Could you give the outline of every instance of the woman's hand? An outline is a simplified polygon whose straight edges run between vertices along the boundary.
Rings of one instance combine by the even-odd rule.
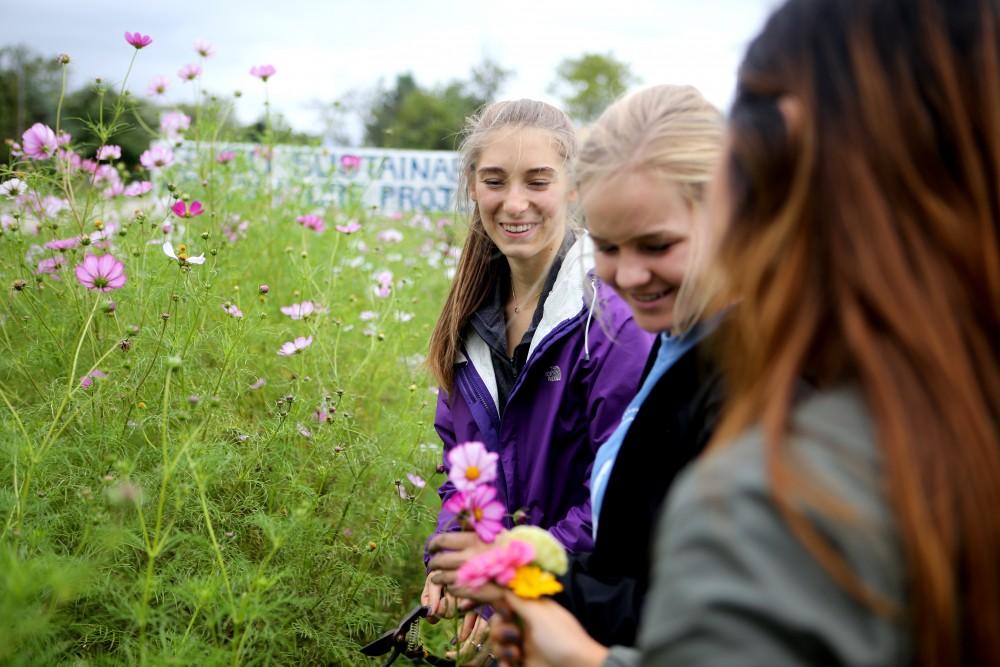
[[[455,531],[438,534],[429,544],[429,551],[432,555],[428,568],[436,573],[435,582],[446,586],[454,583],[457,569],[472,557],[492,547],[480,539],[476,533],[468,531]]]
[[[480,667],[489,663],[493,656],[491,645],[489,641],[489,623],[476,612],[469,612],[465,616],[457,637],[460,644],[458,651],[452,651],[445,655],[452,660],[461,659],[461,665],[469,667]]]
[[[428,607],[429,611],[426,620],[432,624],[437,623],[440,619],[454,617],[458,607],[458,602],[454,596],[445,591],[444,586],[433,582],[436,572],[432,570],[427,576],[421,596],[421,604]]]
[[[431,581],[443,587],[458,598],[462,598],[459,602],[458,611],[468,611],[481,604],[490,604],[500,599],[504,590],[492,583],[475,590],[455,586],[457,569],[469,559],[489,549],[493,546],[480,540],[474,532],[461,531],[440,534],[430,542],[429,551],[433,556],[429,563],[432,573]]]
[[[608,654],[607,648],[597,642],[586,633],[571,613],[551,599],[524,600],[509,592],[504,595],[503,602],[497,605],[497,612],[491,621],[491,642],[502,667],[511,667],[517,663],[525,667],[544,667],[558,665],[572,665],[576,667],[601,667]],[[513,621],[515,613],[523,625],[523,630]]]

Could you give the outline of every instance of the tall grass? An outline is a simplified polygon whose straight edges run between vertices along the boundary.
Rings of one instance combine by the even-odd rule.
[[[456,245],[450,226],[415,216],[389,219],[354,203],[343,209],[310,207],[306,190],[272,188],[263,158],[243,155],[225,166],[215,160],[227,103],[199,108],[194,164],[170,167],[158,175],[153,193],[133,198],[105,197],[95,175],[59,159],[16,161],[0,170],[0,181],[18,177],[28,193],[0,201],[4,224],[0,244],[0,509],[0,664],[155,665],[368,664],[356,650],[416,600],[423,580],[422,543],[433,526],[440,448],[431,426],[435,396],[420,362],[447,285]],[[126,265],[127,285],[106,293],[86,289],[73,274],[85,255],[111,253]],[[94,126],[110,144],[128,117],[127,97]],[[278,309],[308,299],[326,310],[303,320],[291,320]],[[207,257],[203,265],[185,264],[164,255],[163,240]],[[182,220],[168,210],[178,198],[205,203],[206,215]],[[313,345],[292,356],[278,356],[280,345],[299,336],[313,336]],[[319,213],[328,227],[320,234],[294,222],[302,214]],[[83,237],[85,245],[59,251],[43,248],[49,240]],[[394,274],[388,297],[376,295],[376,275],[385,270]],[[65,259],[52,273],[39,273],[39,261],[61,255]],[[392,227],[404,233],[399,243],[379,241],[379,232]],[[362,230],[346,236],[333,228],[352,219]],[[45,196],[57,197],[65,208],[38,206]],[[407,472],[428,480],[424,488],[415,487]],[[95,369],[107,375],[89,382],[80,380]],[[223,306],[237,306],[243,317],[234,319]]]

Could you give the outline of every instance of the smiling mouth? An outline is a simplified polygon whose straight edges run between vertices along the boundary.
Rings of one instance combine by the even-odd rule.
[[[530,230],[534,223],[499,223],[499,226],[505,231],[509,233],[522,233]]]
[[[647,303],[652,302],[671,294],[674,290],[673,288],[669,288],[655,293],[641,294],[632,294],[632,298],[636,301],[642,303]]]

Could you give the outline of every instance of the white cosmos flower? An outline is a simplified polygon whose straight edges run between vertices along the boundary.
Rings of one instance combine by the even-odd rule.
[[[13,198],[26,192],[28,188],[25,182],[17,178],[11,178],[0,184],[0,194],[1,194],[9,198]]]
[[[175,253],[172,243],[166,240],[163,244],[163,250],[166,255],[183,265],[192,264],[202,264],[206,261],[203,254],[191,257],[187,255],[187,246],[181,243],[178,247],[179,252]]]

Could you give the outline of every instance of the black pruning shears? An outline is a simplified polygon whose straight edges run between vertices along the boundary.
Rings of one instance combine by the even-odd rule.
[[[409,612],[395,629],[388,631],[374,641],[366,645],[360,649],[363,654],[369,656],[382,656],[391,651],[391,654],[382,667],[388,667],[394,663],[401,654],[416,664],[427,664],[439,667],[456,667],[454,661],[432,655],[424,647],[420,645],[419,630],[420,619],[427,616],[429,610],[428,606],[417,606]]]

